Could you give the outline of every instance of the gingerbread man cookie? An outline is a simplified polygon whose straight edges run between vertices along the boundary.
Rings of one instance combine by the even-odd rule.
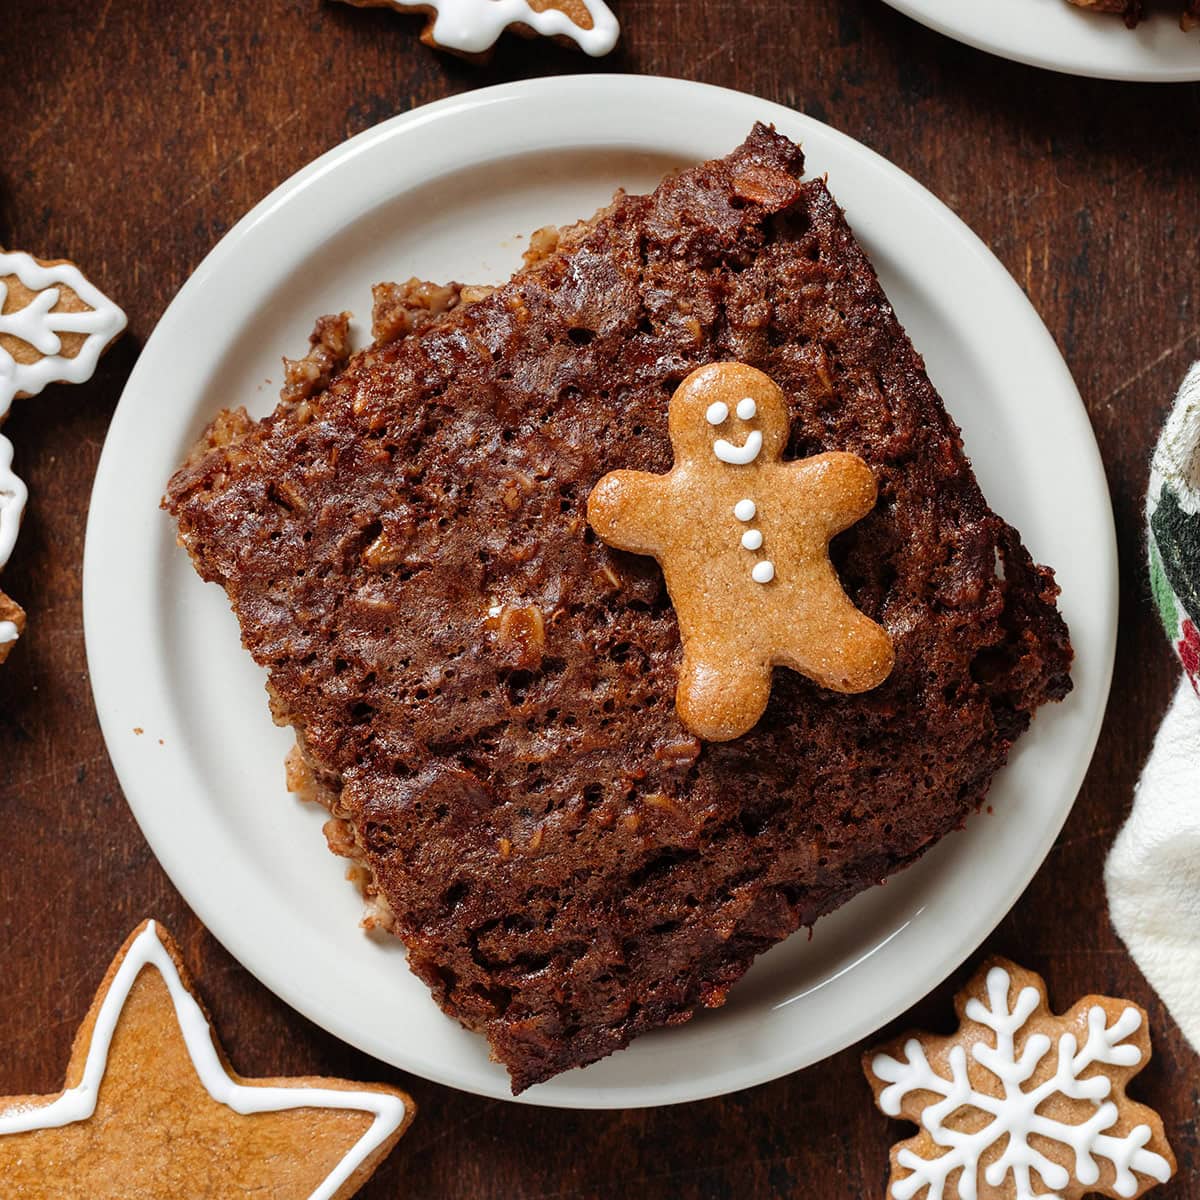
[[[784,665],[837,692],[861,692],[879,685],[893,669],[894,653],[888,633],[856,608],[845,593],[828,556],[829,540],[872,510],[877,488],[870,467],[854,454],[835,452],[783,463],[790,423],[783,393],[764,373],[739,363],[717,363],[696,370],[683,381],[669,403],[669,430],[675,462],[667,475],[618,470],[603,477],[588,498],[588,519],[598,535],[612,547],[653,556],[660,562],[679,624],[683,655],[675,704],[682,722],[693,734],[710,741],[732,740],[753,728],[768,703],[773,666]]]
[[[0,1097],[0,1195],[41,1200],[156,1200],[160,1197],[260,1197],[264,1200],[344,1200],[358,1190],[404,1132],[415,1110],[410,1099],[395,1088],[322,1078],[243,1079],[228,1068],[206,1016],[188,982],[174,941],[152,921],[146,921],[131,935],[113,963],[76,1037],[64,1090],[53,1096]]]
[[[1074,1200],[1092,1193],[1127,1200],[1172,1177],[1177,1165],[1157,1113],[1125,1096],[1126,1083],[1150,1061],[1150,1041],[1145,1011],[1131,1002],[1089,995],[1059,1017],[1050,1010],[1042,978],[1000,958],[985,964],[955,1001],[960,1029],[948,1038],[913,1033],[864,1056],[863,1066],[882,1112],[918,1124],[920,1133],[892,1148],[889,1200]]]

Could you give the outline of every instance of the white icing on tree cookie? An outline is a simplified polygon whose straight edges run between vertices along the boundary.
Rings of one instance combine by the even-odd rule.
[[[29,363],[20,363],[0,345],[0,420],[6,415],[12,400],[17,394],[36,395],[51,381],[80,383],[92,377],[102,350],[126,327],[125,314],[68,262],[43,265],[25,252],[0,252],[0,332],[25,342],[42,356]],[[38,294],[25,307],[4,313],[9,288],[2,279],[14,275],[25,287]],[[52,312],[61,295],[56,285],[68,286],[92,311],[80,312]],[[82,334],[86,337],[77,354],[70,357],[62,357],[60,333]]]
[[[522,25],[545,37],[569,37],[588,55],[596,57],[609,53],[616,44],[620,30],[615,16],[603,0],[579,0],[591,19],[591,29],[582,28],[556,6],[537,11],[525,0],[348,0],[359,5],[389,5],[401,11],[424,11],[432,14],[432,22],[422,39],[439,47],[465,54],[481,54],[490,49],[503,31],[511,25]]]
[[[26,487],[12,470],[13,447],[6,437],[0,434],[0,569],[4,566],[10,557],[15,544],[27,496]]]
[[[1114,1083],[1107,1074],[1089,1070],[1099,1064],[1130,1068],[1142,1062],[1142,1050],[1127,1041],[1143,1024],[1139,1010],[1126,1007],[1110,1026],[1105,1008],[1095,1005],[1087,1010],[1087,1036],[1082,1048],[1073,1032],[1062,1032],[1056,1042],[1042,1032],[1029,1034],[1018,1053],[1018,1037],[1030,1018],[1042,1007],[1042,997],[1035,986],[1021,988],[1010,1008],[1011,975],[999,965],[987,972],[987,1003],[972,997],[964,1010],[966,1018],[994,1033],[994,1045],[982,1040],[970,1043],[970,1058],[994,1078],[998,1096],[972,1082],[966,1046],[953,1044],[948,1056],[949,1077],[937,1072],[929,1062],[924,1044],[914,1036],[903,1045],[904,1059],[878,1053],[870,1061],[870,1072],[887,1084],[878,1095],[879,1107],[890,1116],[901,1116],[905,1100],[921,1092],[929,1096],[919,1114],[920,1126],[943,1153],[926,1159],[908,1148],[900,1149],[896,1162],[910,1173],[893,1181],[889,1194],[896,1200],[910,1200],[923,1192],[922,1200],[976,1200],[981,1182],[995,1189],[1008,1185],[1015,1200],[1058,1200],[1059,1192],[1075,1183],[1088,1189],[1100,1180],[1099,1159],[1113,1167],[1115,1195],[1133,1197],[1143,1189],[1137,1174],[1165,1183],[1173,1169],[1163,1156],[1146,1148],[1153,1135],[1149,1124],[1137,1124],[1121,1137],[1110,1133],[1121,1113],[1110,1097]],[[1090,1103],[1092,1113],[1079,1123],[1068,1123],[1040,1110],[1055,1099]],[[1050,1141],[1068,1149],[1075,1168],[1073,1174],[1037,1147]],[[1029,1090],[1023,1089],[1051,1053],[1056,1054],[1053,1073]],[[978,1130],[969,1133],[962,1115],[971,1109],[980,1116]],[[984,1156],[1003,1142],[1003,1151],[983,1166]],[[1051,1192],[1035,1189],[1034,1172]],[[960,1172],[956,1187],[950,1178]]]
[[[64,262],[43,265],[28,253],[0,251],[0,334],[20,341],[38,354],[31,362],[19,361],[0,341],[0,423],[4,420],[16,395],[36,396],[48,384],[56,381],[80,383],[91,377],[102,352],[126,326],[126,315],[72,264]],[[12,470],[13,446],[0,434],[0,570],[6,565],[14,548],[27,497],[27,488]],[[24,306],[4,311],[10,304],[8,277],[14,277],[34,295]],[[89,309],[81,312],[54,311],[64,288],[69,288]],[[60,333],[84,336],[76,354],[64,357]],[[17,628],[9,621],[0,625],[0,644],[17,640]]]

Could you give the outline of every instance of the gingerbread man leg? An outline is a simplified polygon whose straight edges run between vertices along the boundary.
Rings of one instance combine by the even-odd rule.
[[[739,652],[739,648],[708,643],[699,651],[685,644],[676,695],[676,707],[683,724],[696,735],[708,741],[729,741],[746,733],[760,718],[768,703],[771,684],[771,664],[765,660]]]
[[[809,615],[800,639],[792,640],[773,660],[806,675],[819,685],[843,693],[859,693],[876,687],[888,677],[894,665],[894,651],[891,639],[886,631],[856,608],[840,588],[840,583],[832,567],[828,567],[828,579],[824,583],[823,607]]]
[[[821,598],[819,603],[806,605],[802,619],[788,625],[783,646],[773,661],[798,670],[822,686],[847,694],[873,689],[886,679],[894,665],[894,648],[887,631],[863,614],[849,599],[828,558],[827,541],[866,516],[876,504],[877,487],[874,475],[864,461],[852,454],[832,451],[783,467],[789,478],[789,491],[796,492],[809,519],[822,530],[819,551],[815,547],[802,566],[812,596]]]

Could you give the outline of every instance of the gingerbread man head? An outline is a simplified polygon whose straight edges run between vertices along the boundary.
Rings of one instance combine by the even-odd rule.
[[[707,465],[717,462],[732,466],[780,460],[789,438],[789,420],[783,393],[765,374],[742,364],[729,363],[700,368],[687,377],[673,395],[669,410],[669,433],[676,462],[689,461]]]
[[[683,653],[676,703],[681,720],[694,733],[709,740],[729,740],[751,729],[768,704],[772,667],[783,664],[836,691],[859,692],[878,685],[890,672],[895,658],[888,633],[854,607],[842,588],[827,554],[829,539],[871,511],[877,494],[871,469],[854,454],[830,453],[791,463],[781,461],[788,437],[788,415],[783,393],[765,374],[740,363],[719,363],[695,370],[678,388],[670,403],[669,428],[676,463],[666,476],[618,470],[603,477],[588,498],[588,518],[599,537],[614,547],[658,558],[679,622]]]

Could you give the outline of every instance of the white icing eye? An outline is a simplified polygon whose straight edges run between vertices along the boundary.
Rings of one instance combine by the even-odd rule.
[[[741,543],[746,550],[755,551],[761,548],[763,541],[763,535],[761,531],[757,529],[749,529],[742,534]]]
[[[756,506],[753,500],[747,499],[743,499],[736,503],[733,510],[736,519],[743,522],[747,522],[753,519],[756,514]]]
[[[706,411],[706,421],[711,425],[719,425],[727,419],[729,412],[728,406],[724,402],[718,401],[711,404]]]
[[[757,413],[757,407],[756,402],[751,398],[747,397],[738,402],[736,409],[736,413],[737,417],[743,420],[749,420],[755,417]]]
[[[765,560],[756,564],[753,568],[751,573],[753,581],[763,584],[771,582],[774,577],[775,571],[772,561]]]

